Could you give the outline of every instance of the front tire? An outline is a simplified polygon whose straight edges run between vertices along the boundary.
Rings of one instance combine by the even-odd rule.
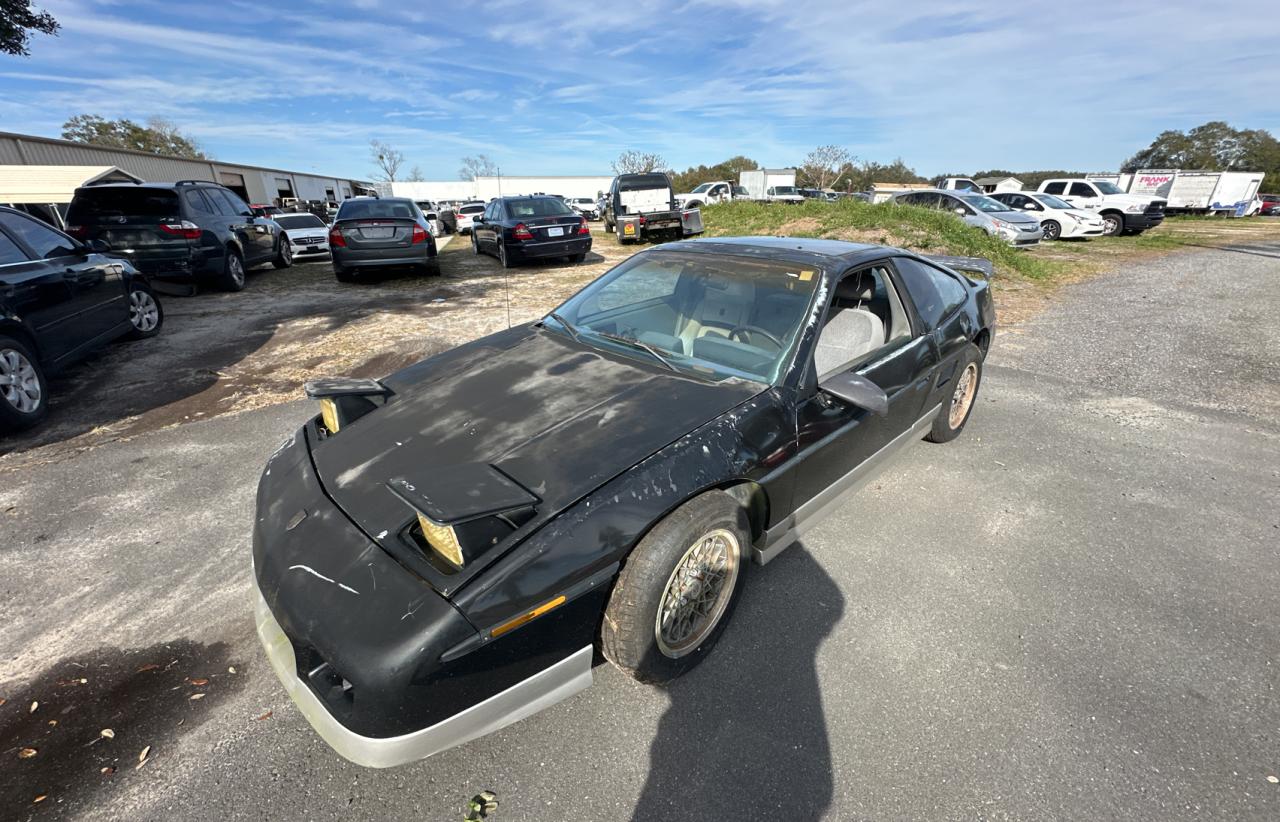
[[[48,391],[46,379],[37,359],[25,343],[11,337],[0,336],[0,430],[22,430],[34,426],[46,416]]]
[[[225,255],[224,271],[220,279],[220,283],[223,289],[230,292],[238,292],[245,289],[247,278],[243,260],[238,251],[228,248]]]
[[[751,537],[744,508],[729,495],[719,490],[706,492],[678,508],[662,520],[639,542],[625,563],[612,592],[602,621],[601,644],[604,655],[616,666],[641,682],[662,683],[675,679],[701,662],[710,652],[728,624],[745,582],[750,559]]]
[[[291,245],[286,237],[281,236],[279,247],[276,255],[271,264],[277,269],[283,269],[291,267],[293,263]]]
[[[974,408],[982,377],[983,359],[981,350],[975,345],[970,344],[960,361],[955,380],[952,384],[952,389],[949,402],[944,402],[925,440],[936,443],[944,443],[956,439],[963,430]]]
[[[1112,212],[1103,214],[1102,218],[1104,222],[1104,236],[1109,236],[1113,237],[1118,236],[1124,231],[1124,220],[1123,215]]]
[[[126,338],[135,340],[156,336],[160,331],[164,321],[163,308],[153,292],[141,283],[135,282],[130,285],[130,302],[129,309],[132,328]]]
[[[1043,235],[1043,239],[1048,240],[1058,240],[1061,235],[1061,225],[1057,222],[1053,220],[1047,220],[1042,223]]]

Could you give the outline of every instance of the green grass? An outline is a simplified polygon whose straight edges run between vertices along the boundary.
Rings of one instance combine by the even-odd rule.
[[[844,200],[833,203],[810,201],[794,206],[774,203],[732,202],[703,207],[705,236],[776,235],[841,239],[891,245],[927,254],[981,257],[992,261],[998,277],[1013,277],[1034,280],[1051,280],[1070,269],[1066,261],[1041,258],[1025,250],[1015,249],[1004,242],[968,225],[953,215],[929,209],[883,204],[873,205],[852,200]]]

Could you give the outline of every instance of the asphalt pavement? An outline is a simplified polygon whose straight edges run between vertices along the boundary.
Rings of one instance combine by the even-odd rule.
[[[1277,819],[1280,806],[1280,675],[1280,259],[1249,251],[1195,251],[1136,265],[1068,288],[1041,317],[997,337],[973,417],[963,437],[949,445],[919,444],[806,539],[754,574],[732,624],[708,662],[665,690],[643,686],[602,665],[592,688],[526,721],[423,762],[387,771],[362,770],[331,753],[287,700],[256,645],[250,606],[249,533],[257,474],[277,443],[314,410],[301,402],[248,411],[138,435],[0,474],[0,757],[0,818],[459,820],[469,797],[485,788],[499,796],[493,820],[732,819]]]

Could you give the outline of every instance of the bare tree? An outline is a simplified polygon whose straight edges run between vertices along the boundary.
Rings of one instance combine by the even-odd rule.
[[[466,181],[474,181],[477,177],[486,176],[495,176],[498,172],[498,166],[491,158],[484,154],[462,157],[461,166],[458,172],[459,179]]]
[[[641,173],[665,169],[667,165],[663,157],[655,153],[647,153],[631,150],[627,150],[622,152],[612,164],[612,170],[617,174]]]
[[[414,165],[407,176],[406,180],[412,182],[421,182],[425,181],[425,177],[422,171],[418,165]]]
[[[823,145],[813,150],[807,155],[800,168],[801,173],[807,182],[819,189],[824,189],[835,181],[840,174],[841,169],[855,160],[845,148],[833,145]]]
[[[398,172],[404,161],[404,154],[387,144],[375,139],[370,141],[370,157],[378,170],[375,174],[379,180],[387,182],[396,182]]]

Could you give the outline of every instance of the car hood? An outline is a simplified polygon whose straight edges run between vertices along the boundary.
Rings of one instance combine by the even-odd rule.
[[[536,518],[550,517],[639,461],[764,390],[764,385],[743,380],[712,382],[685,376],[622,355],[598,351],[541,328],[528,326],[485,338],[409,368],[381,381],[395,393],[385,406],[365,415],[315,447],[313,457],[319,476],[330,497],[367,533],[381,542],[412,517],[412,512],[386,485],[392,478],[420,476],[466,466],[494,466],[538,498]]]
[[[1010,211],[1008,212],[997,212],[991,213],[983,212],[987,217],[1002,220],[1009,223],[1020,224],[1039,224],[1041,218],[1023,211]]]

